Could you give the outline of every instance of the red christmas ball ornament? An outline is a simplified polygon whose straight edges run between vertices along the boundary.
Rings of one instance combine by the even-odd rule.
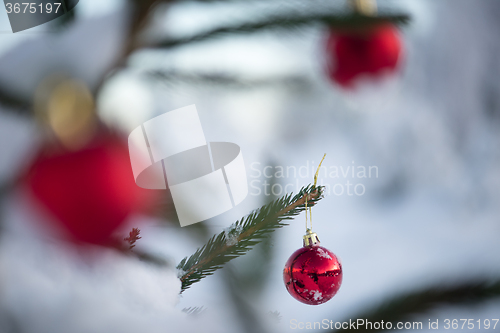
[[[286,263],[283,273],[284,282],[287,290],[294,298],[303,303],[311,305],[318,305],[329,301],[338,291],[342,282],[342,267],[340,262],[336,255],[327,249],[319,245],[320,243],[316,233],[314,233],[309,228],[304,238],[304,246],[293,253]]]
[[[331,30],[327,42],[327,68],[329,77],[335,82],[345,88],[353,88],[356,80],[361,77],[368,77],[377,78],[386,73],[392,73],[396,71],[402,57],[402,41],[397,27],[389,23],[384,23],[370,26],[365,28],[361,28],[346,30]]]
[[[108,244],[112,234],[124,221],[131,212],[138,208],[138,189],[133,178],[127,145],[120,139],[110,135],[99,135],[82,148],[72,151],[59,146],[52,145],[44,147],[31,164],[25,178],[25,183],[37,200],[48,210],[75,241],[99,244]]]

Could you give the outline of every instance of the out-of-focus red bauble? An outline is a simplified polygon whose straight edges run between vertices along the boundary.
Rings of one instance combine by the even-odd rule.
[[[402,56],[402,44],[400,35],[398,29],[392,24],[387,23],[364,28],[360,28],[349,30],[331,30],[327,42],[327,57],[328,73],[331,79],[346,88],[352,88],[356,79],[363,75],[373,77],[377,77],[386,72],[394,72],[397,68]]]
[[[47,146],[42,149],[31,165],[25,178],[25,182],[38,201],[43,204],[69,233],[75,241],[99,244],[108,244],[111,234],[123,223],[126,218],[138,205],[138,192],[132,173],[127,146],[117,137],[105,134],[99,136],[79,150],[73,151],[67,150],[59,146]]]
[[[323,247],[316,244],[303,247],[294,252],[287,261],[283,273],[283,278],[287,290],[294,298],[303,303],[311,305],[318,305],[326,302],[332,298],[336,294],[340,287],[342,282],[342,266],[335,254]]]

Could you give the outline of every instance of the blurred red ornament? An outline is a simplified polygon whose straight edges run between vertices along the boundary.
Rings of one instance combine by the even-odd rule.
[[[138,208],[138,188],[134,181],[127,146],[117,137],[106,134],[99,135],[80,149],[72,151],[62,147],[53,145],[47,146],[42,149],[31,165],[25,179],[27,185],[37,199],[45,206],[76,241],[99,244],[110,244],[110,236],[124,221],[131,212]]]
[[[292,254],[286,263],[283,273],[284,282],[288,292],[296,299],[303,303],[311,305],[318,305],[326,302],[332,298],[336,294],[340,287],[342,282],[342,267],[340,262],[334,253],[319,245],[319,240],[316,234],[312,232],[308,229],[307,233],[304,237],[304,246]]]
[[[361,76],[378,77],[385,73],[390,73],[396,71],[402,55],[402,41],[397,27],[389,23],[362,28],[358,28],[349,30],[331,30],[327,42],[327,54],[328,74],[331,79],[345,88],[353,88],[355,80]]]

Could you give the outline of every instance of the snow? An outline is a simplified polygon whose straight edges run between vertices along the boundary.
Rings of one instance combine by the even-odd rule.
[[[0,303],[0,308],[9,309],[10,318],[26,331],[39,332],[63,332],[67,331],[86,332],[90,331],[103,332],[112,325],[116,325],[124,332],[133,332],[146,324],[148,319],[166,321],[179,315],[175,307],[180,289],[180,283],[172,268],[158,267],[118,253],[111,249],[93,248],[79,249],[52,238],[49,243],[45,237],[40,238],[33,234],[25,232],[33,222],[30,216],[11,216],[17,225],[10,229],[8,225],[0,243],[0,266],[9,269],[2,269],[1,282],[2,297]],[[26,229],[21,229],[20,224],[25,224]],[[77,319],[79,327],[73,327]]]
[[[52,222],[31,203],[29,199],[23,192],[19,192],[9,200],[6,215],[8,219],[0,241],[0,268],[0,327],[4,321],[26,332],[107,332],[111,331],[134,332],[145,330],[149,332],[164,332],[166,328],[178,332],[191,332],[202,326],[210,333],[214,327],[210,318],[202,315],[194,317],[184,314],[178,306],[181,284],[174,266],[162,267],[139,260],[133,256],[126,256],[112,249],[90,246],[81,247],[66,243],[49,227]]]
[[[326,251],[321,248],[318,247],[316,250],[317,255],[320,257],[332,260],[332,258]]]
[[[237,244],[238,243],[238,239],[242,231],[242,227],[240,226],[234,227],[236,226],[232,226],[228,228],[227,228],[224,230],[226,239],[226,244],[229,246],[233,246]]]
[[[321,292],[317,290],[312,290],[308,292],[310,293],[308,294],[313,295],[313,299],[316,301],[321,300],[323,299],[322,292]]]

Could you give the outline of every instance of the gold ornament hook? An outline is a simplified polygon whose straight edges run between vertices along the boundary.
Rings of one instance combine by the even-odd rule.
[[[303,246],[305,247],[309,246],[318,245],[320,244],[320,241],[316,233],[312,232],[311,229],[307,229],[306,232],[306,233],[303,237]]]
[[[308,230],[312,230],[312,206],[308,207],[308,199],[309,195],[307,195],[305,199],[305,207],[306,227],[306,233],[307,231]],[[315,188],[317,184],[318,175],[319,175],[320,168],[326,156],[326,153],[325,153],[319,164],[315,174],[314,177],[314,182],[313,187]],[[307,223],[308,221],[307,215],[309,209],[309,215],[310,227],[309,229]]]

